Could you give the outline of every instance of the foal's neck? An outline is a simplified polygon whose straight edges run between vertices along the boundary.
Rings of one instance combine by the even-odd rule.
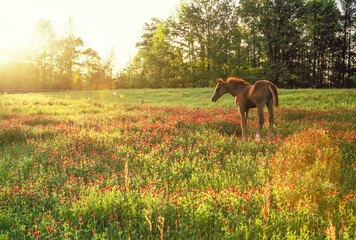
[[[253,85],[249,84],[230,84],[229,88],[228,89],[229,93],[234,97],[241,95],[245,90],[250,88]]]

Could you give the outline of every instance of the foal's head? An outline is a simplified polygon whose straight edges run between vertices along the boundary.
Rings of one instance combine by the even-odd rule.
[[[214,94],[213,95],[211,99],[214,103],[215,102],[222,96],[226,93],[228,93],[228,91],[225,85],[226,84],[220,77],[218,80],[217,78],[217,83]]]
[[[230,93],[232,96],[236,97],[236,96],[240,91],[242,86],[242,88],[248,85],[250,85],[249,83],[242,79],[231,77],[230,78],[229,77],[225,83],[221,78],[217,79],[217,83],[218,82],[216,86],[215,91],[211,99],[214,103],[215,102],[222,96],[226,93]]]

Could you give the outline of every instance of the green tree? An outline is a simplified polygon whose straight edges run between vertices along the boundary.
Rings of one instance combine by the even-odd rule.
[[[67,23],[67,27],[66,34],[63,38],[58,41],[58,47],[57,51],[59,52],[58,65],[58,70],[59,88],[65,90],[72,89],[73,80],[75,75],[78,71],[81,64],[79,61],[79,57],[83,52],[83,48],[84,44],[82,38],[74,36],[74,30],[73,19],[69,18]]]
[[[348,87],[348,88],[356,86],[356,2],[353,0],[339,0],[340,5],[342,13],[341,17],[342,31],[342,41],[341,64],[338,65],[341,75],[340,83],[340,87]]]
[[[260,44],[256,46],[255,41],[249,42],[253,47],[253,53],[257,54],[258,58],[252,60],[256,62],[262,61],[264,72],[263,76],[281,86],[287,86],[293,84],[292,80],[295,73],[293,70],[295,64],[294,60],[297,59],[297,50],[301,46],[300,38],[302,32],[299,25],[299,19],[304,10],[302,0],[282,1],[284,0],[258,0],[250,1],[246,0],[241,2],[241,7],[240,12],[241,12],[245,23],[249,28],[254,39],[259,39]]]
[[[334,0],[312,0],[307,3],[305,8],[307,13],[304,17],[307,34],[307,40],[306,45],[308,48],[307,58],[310,59],[309,64],[311,74],[310,78],[311,82],[310,86],[316,87],[334,86],[338,84],[333,79],[334,71],[332,71],[338,58],[338,54],[340,51],[338,35],[340,28],[339,20],[340,18],[340,13]]]
[[[31,51],[30,60],[33,64],[35,73],[36,73],[37,81],[41,84],[41,88],[46,89],[50,89],[54,87],[55,81],[54,76],[55,78],[56,58],[57,53],[56,50],[56,36],[49,20],[41,20],[36,24],[35,29],[38,37],[37,42],[37,46]]]
[[[107,84],[103,83],[106,81],[105,71],[103,68],[104,64],[102,64],[101,59],[96,51],[85,46],[83,40],[79,37],[75,36],[74,29],[73,19],[69,18],[65,36],[58,40],[56,50],[58,54],[57,61],[57,80],[58,88],[63,90],[74,89],[80,89],[84,88],[89,89],[97,89],[106,88]]]
[[[243,24],[241,33],[240,54],[239,58],[237,75],[250,81],[255,81],[261,78],[267,78],[263,74],[263,65],[266,60],[266,54],[265,47],[267,40],[263,34],[261,30],[261,18],[263,11],[263,1],[257,0],[241,0],[239,8],[238,13],[241,19],[242,24]]]
[[[186,60],[191,76],[192,86],[207,86],[211,84],[210,80],[220,76],[227,76],[237,70],[235,68],[231,68],[231,64],[236,61],[236,47],[235,40],[240,43],[239,38],[238,18],[236,12],[235,1],[229,0],[215,0],[211,1],[203,0],[194,0],[189,3],[182,3],[178,11],[177,23],[174,31],[179,33],[181,37],[180,47],[185,52]]]
[[[151,23],[146,23],[142,37],[142,41],[137,44],[139,51],[128,68],[130,72],[129,75],[131,80],[131,85],[135,87],[148,87],[152,88],[165,87],[173,87],[178,81],[177,53],[170,42],[170,31],[167,22],[156,19],[152,19]]]
[[[74,34],[74,28],[73,19],[69,19],[65,35],[60,37],[55,33],[51,25],[50,21],[44,20],[38,22],[34,29],[34,45],[29,49],[22,49],[19,52],[8,57],[1,55],[0,70],[0,83],[2,88],[23,89],[33,89],[37,90],[42,89],[59,89],[63,90],[80,89],[108,89],[113,87],[113,80],[114,65],[113,52],[104,60],[101,59],[96,51],[84,45],[83,40]]]

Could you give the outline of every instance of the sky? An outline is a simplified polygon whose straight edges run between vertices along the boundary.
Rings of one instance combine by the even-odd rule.
[[[31,44],[31,40],[34,32],[34,26],[41,20],[49,20],[56,33],[60,35],[64,34],[67,22],[70,17],[74,20],[75,35],[82,38],[86,46],[98,51],[99,55],[103,58],[107,57],[111,50],[114,49],[116,65],[121,68],[137,53],[136,44],[140,40],[143,30],[144,23],[148,21],[153,17],[165,20],[168,17],[176,12],[176,8],[179,6],[180,0],[0,0],[0,55],[15,51]]]

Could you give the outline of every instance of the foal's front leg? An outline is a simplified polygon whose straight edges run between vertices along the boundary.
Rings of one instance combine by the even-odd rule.
[[[247,117],[248,111],[247,113],[248,109],[247,111],[244,107],[239,106],[241,107],[239,107],[241,119],[242,135],[243,138],[246,138],[246,131]]]

